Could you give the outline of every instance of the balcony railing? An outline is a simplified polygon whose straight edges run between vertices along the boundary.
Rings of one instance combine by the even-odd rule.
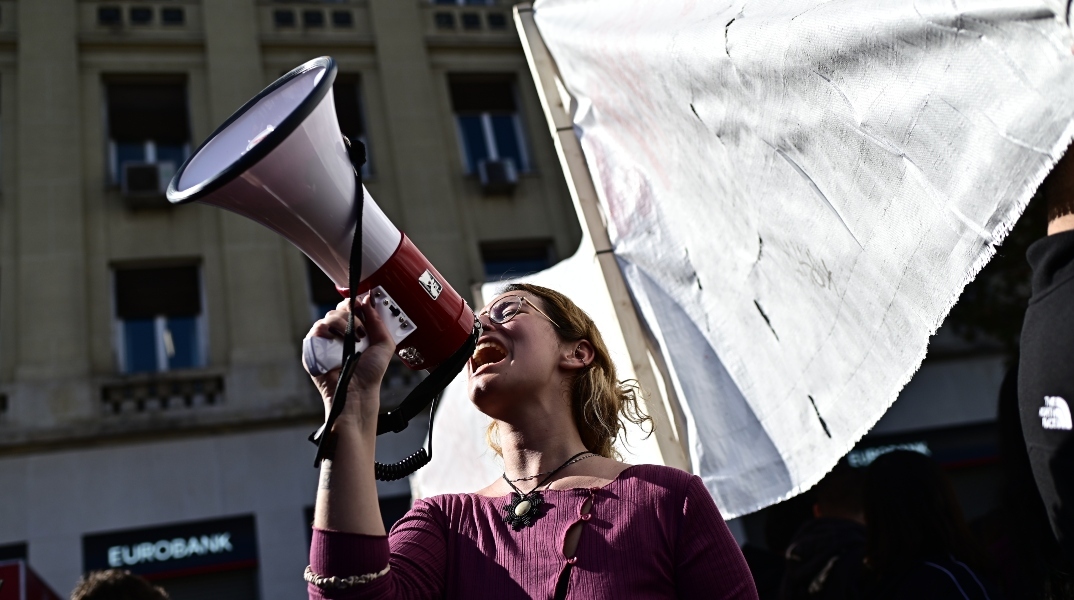
[[[130,378],[102,385],[101,392],[102,407],[105,415],[185,410],[221,404],[224,400],[224,377],[219,374],[182,374],[161,373]]]
[[[287,39],[293,37],[309,38],[310,36],[323,37],[334,40],[361,40],[371,35],[367,5],[364,0],[355,0],[351,2],[295,2],[259,0],[258,5],[260,29],[264,33],[275,37]]]
[[[124,39],[150,40],[156,38],[169,40],[199,35],[202,29],[200,1],[196,0],[172,0],[149,3],[143,1],[121,0],[82,0],[79,4],[79,25],[82,35],[93,39],[97,36],[104,36],[110,39],[118,36]]]
[[[426,36],[456,36],[464,38],[487,38],[508,37],[514,40],[514,28],[509,5],[466,5],[458,6],[433,4],[424,8]]]

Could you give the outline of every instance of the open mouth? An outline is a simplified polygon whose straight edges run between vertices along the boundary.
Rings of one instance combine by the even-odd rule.
[[[497,363],[505,359],[507,355],[506,350],[498,343],[491,341],[486,341],[478,344],[471,358],[471,368],[472,372],[476,372],[485,365]]]

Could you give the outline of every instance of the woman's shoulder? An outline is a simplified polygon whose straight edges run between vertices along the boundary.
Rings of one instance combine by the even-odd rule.
[[[697,476],[677,468],[652,464],[637,464],[623,470],[616,482],[621,489],[637,494],[641,494],[680,506],[691,497],[700,496],[711,499],[701,479]]]
[[[415,500],[411,510],[427,514],[436,519],[441,519],[447,523],[462,522],[474,517],[488,518],[489,514],[499,513],[498,503],[502,502],[502,498],[491,496],[485,496],[478,493],[450,493],[431,496]]]
[[[629,466],[621,472],[619,479],[623,482],[638,485],[655,486],[678,490],[684,490],[694,484],[701,484],[700,478],[695,475],[674,467],[652,464],[638,464]]]
[[[414,500],[413,507],[416,508],[421,507],[427,510],[431,509],[449,513],[463,507],[471,506],[482,501],[483,497],[476,493],[445,493]]]

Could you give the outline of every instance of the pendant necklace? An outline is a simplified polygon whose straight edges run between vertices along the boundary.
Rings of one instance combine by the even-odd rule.
[[[507,479],[508,483],[517,483],[519,482],[533,480],[552,473],[558,469],[554,469],[530,476],[514,479]],[[577,455],[559,468],[563,468],[570,465],[581,461],[594,455],[589,452],[587,456],[581,456]],[[588,453],[579,453],[583,455]]]
[[[511,501],[504,508],[505,512],[504,521],[516,531],[532,524],[541,514],[540,507],[543,503],[543,498],[538,490],[542,486],[549,482],[559,471],[570,465],[595,455],[588,451],[583,451],[571,457],[561,465],[553,470],[528,493],[521,492],[504,473],[503,478],[514,491],[511,495]]]

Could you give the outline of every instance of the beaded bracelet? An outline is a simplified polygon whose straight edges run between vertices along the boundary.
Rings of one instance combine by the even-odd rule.
[[[316,574],[312,571],[311,566],[307,566],[304,573],[304,577],[305,581],[321,589],[345,589],[356,585],[368,583],[388,573],[391,565],[378,572],[340,578],[333,576],[327,577]]]

